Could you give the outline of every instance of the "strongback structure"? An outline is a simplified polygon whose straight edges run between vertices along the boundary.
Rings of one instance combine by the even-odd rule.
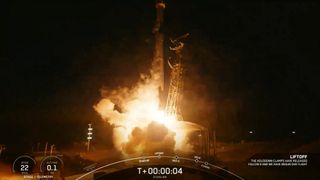
[[[174,40],[170,40],[173,46],[169,49],[174,52],[174,57],[170,59],[169,59],[168,63],[171,69],[170,78],[170,82],[168,92],[167,101],[165,109],[166,114],[170,116],[175,117],[179,120],[183,120],[180,109],[180,94],[182,93],[183,85],[183,76],[182,55],[182,51],[184,47],[184,43],[181,41],[190,35],[188,33]]]

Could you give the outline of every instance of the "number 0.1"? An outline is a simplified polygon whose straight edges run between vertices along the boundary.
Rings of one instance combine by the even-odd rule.
[[[47,171],[57,171],[57,166],[55,164],[51,165],[49,165],[51,164],[47,165]]]

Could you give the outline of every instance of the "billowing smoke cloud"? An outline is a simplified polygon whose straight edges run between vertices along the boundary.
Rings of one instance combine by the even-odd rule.
[[[140,81],[133,88],[120,88],[113,90],[102,89],[101,93],[103,97],[98,104],[95,105],[94,108],[106,122],[110,123],[113,127],[113,142],[116,148],[125,155],[139,155],[144,153],[148,154],[157,151],[162,151],[170,153],[180,149],[185,149],[184,145],[186,141],[184,130],[176,131],[175,125],[176,120],[167,118],[162,110],[159,109],[159,90],[158,92],[159,85],[153,76],[141,75]]]
[[[142,129],[138,127],[134,128],[134,129],[131,134],[127,143],[123,144],[122,148],[126,154],[145,153],[150,154],[153,152],[159,151],[160,150],[170,154],[173,153],[175,143],[175,139],[174,138],[175,134],[162,124],[157,123],[155,122],[151,122],[146,128]]]

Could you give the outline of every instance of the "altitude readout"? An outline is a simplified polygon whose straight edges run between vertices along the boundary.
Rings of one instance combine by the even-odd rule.
[[[147,168],[139,167],[137,168],[138,174],[156,175],[175,175],[182,174],[183,172],[183,168],[179,167],[149,167]]]
[[[40,170],[42,173],[49,174],[53,174],[57,172],[62,170],[63,166],[63,160],[56,156],[49,156],[44,159],[43,160],[40,165]]]

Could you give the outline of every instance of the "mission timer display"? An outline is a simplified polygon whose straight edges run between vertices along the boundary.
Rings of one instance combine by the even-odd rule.
[[[143,167],[139,167],[137,168],[138,174],[156,175],[174,175],[183,174],[183,168],[179,167],[149,167],[145,168]]]

